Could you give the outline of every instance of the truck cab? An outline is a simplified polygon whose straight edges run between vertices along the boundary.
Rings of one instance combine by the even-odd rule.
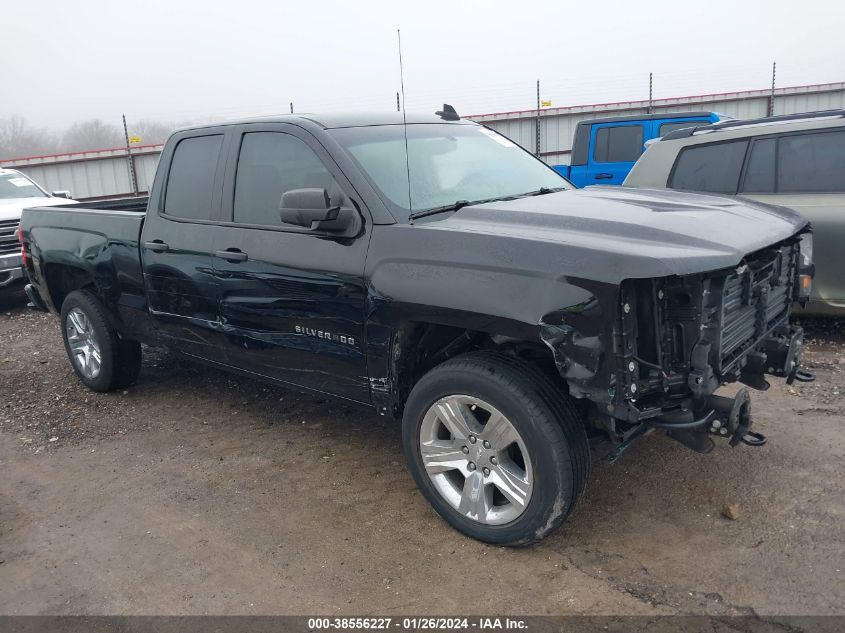
[[[582,121],[577,124],[573,142],[570,165],[555,165],[554,169],[570,180],[577,188],[596,184],[621,185],[637,160],[643,152],[647,141],[664,136],[675,130],[687,127],[706,125],[731,118],[712,112],[680,112],[591,119]]]

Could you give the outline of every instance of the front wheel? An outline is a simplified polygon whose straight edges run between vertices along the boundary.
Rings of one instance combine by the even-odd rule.
[[[409,467],[422,493],[444,519],[463,533],[486,542],[505,545],[523,545],[539,540],[558,527],[567,517],[584,489],[589,467],[589,455],[584,426],[567,396],[545,375],[530,364],[502,354],[479,352],[457,357],[429,371],[413,389],[406,404],[403,422],[403,443]]]

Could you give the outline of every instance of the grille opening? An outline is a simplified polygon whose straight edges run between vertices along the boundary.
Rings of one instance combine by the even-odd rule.
[[[692,302],[692,298],[690,294],[686,292],[682,291],[680,292],[676,292],[672,294],[672,299],[675,304],[679,306],[689,306]]]

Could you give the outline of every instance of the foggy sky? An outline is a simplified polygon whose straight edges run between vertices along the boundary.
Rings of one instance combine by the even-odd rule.
[[[3,52],[0,115],[22,114],[34,125],[57,128],[82,119],[101,117],[118,124],[122,112],[132,119],[199,121],[286,112],[291,100],[298,111],[394,109],[399,83],[396,30],[401,27],[408,110],[432,111],[447,101],[464,114],[532,108],[536,79],[542,80],[542,96],[558,106],[648,97],[648,71],[655,72],[655,98],[768,87],[772,60],[778,60],[778,86],[845,80],[845,46],[842,42],[845,2],[723,1],[585,2],[412,1],[323,2],[176,0],[165,1],[121,0],[3,1],[0,13]]]

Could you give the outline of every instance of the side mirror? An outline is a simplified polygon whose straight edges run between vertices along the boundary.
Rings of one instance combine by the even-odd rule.
[[[54,197],[67,199],[71,199],[71,196],[70,191],[66,190],[57,190],[50,193]]]
[[[316,188],[304,188],[286,191],[281,197],[280,218],[283,223],[304,227],[311,230],[338,231],[345,230],[350,224],[352,217],[352,209],[332,206],[328,192],[324,189]]]

